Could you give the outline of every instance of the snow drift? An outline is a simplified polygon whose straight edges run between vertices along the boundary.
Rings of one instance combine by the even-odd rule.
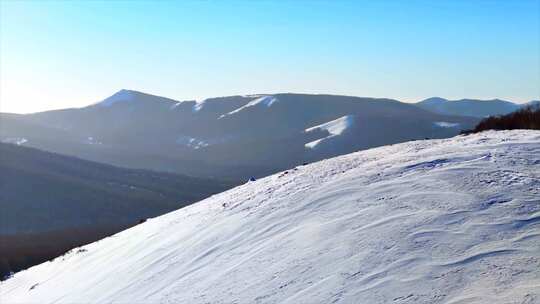
[[[371,303],[539,303],[540,292],[540,131],[504,131],[483,133],[442,140],[417,141],[363,151],[296,168],[249,183],[169,214],[153,219],[116,235],[73,251],[69,254],[19,273],[0,285],[2,303]]]

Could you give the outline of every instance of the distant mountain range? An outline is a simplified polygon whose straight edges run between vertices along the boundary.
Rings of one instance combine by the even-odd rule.
[[[197,101],[178,101],[129,90],[122,90],[102,101],[84,108],[58,110],[25,115],[5,114],[0,115],[0,140],[125,167],[150,169],[173,172],[195,176],[235,180],[245,180],[251,176],[262,176],[306,162],[310,162],[363,149],[417,139],[450,137],[465,129],[471,129],[478,122],[478,118],[434,113],[413,105],[393,100],[330,95],[284,94],[236,96],[213,98]]]
[[[482,118],[495,115],[503,115],[517,110],[523,107],[532,106],[538,106],[540,101],[536,100],[525,104],[517,104],[507,101],[498,99],[488,100],[465,99],[457,100],[449,100],[438,97],[432,97],[417,103],[416,106],[435,113],[447,115],[453,115],[468,116]]]
[[[125,169],[10,144],[0,144],[0,243],[0,275],[12,270],[17,270],[55,256],[70,248],[100,239],[105,235],[115,233],[149,217],[153,217],[185,206],[231,187],[231,183],[150,171]]]

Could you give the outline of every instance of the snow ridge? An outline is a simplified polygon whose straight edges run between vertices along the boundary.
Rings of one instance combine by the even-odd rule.
[[[0,285],[0,298],[6,303],[369,303],[538,303],[540,297],[540,131],[515,131],[489,132],[440,140],[417,141],[367,150],[299,167],[252,182],[213,196],[196,204],[148,221],[104,240],[79,248],[64,256],[19,273]]]

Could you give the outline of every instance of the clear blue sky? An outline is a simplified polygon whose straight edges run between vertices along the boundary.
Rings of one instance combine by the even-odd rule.
[[[540,98],[540,0],[512,1],[434,1],[210,1],[200,2],[178,1],[17,1],[1,0],[0,53],[0,110],[19,113],[74,106],[81,106],[98,101],[122,88],[133,89],[182,100],[237,94],[291,92],[326,93],[395,98],[404,101],[414,101],[433,96],[452,98],[499,98],[522,102]]]

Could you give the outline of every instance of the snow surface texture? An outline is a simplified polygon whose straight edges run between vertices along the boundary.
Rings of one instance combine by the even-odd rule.
[[[346,303],[540,303],[540,132],[521,130],[483,133],[440,140],[417,141],[367,150],[303,166],[248,183],[185,208],[154,219],[101,241],[76,249],[64,256],[19,273],[0,285],[1,303]]]
[[[267,107],[271,107],[274,103],[278,101],[278,99],[272,96],[263,96],[251,101],[245,105],[239,108],[225,114],[221,115],[218,119],[220,119],[225,117],[229,115],[232,115],[241,111],[247,108],[252,107],[258,105],[263,105]]]
[[[339,118],[335,120],[319,125],[306,129],[305,132],[311,132],[317,130],[324,130],[328,132],[329,136],[305,144],[305,147],[312,149],[314,148],[324,141],[332,138],[336,136],[340,135],[354,123],[354,116],[348,115]]]

